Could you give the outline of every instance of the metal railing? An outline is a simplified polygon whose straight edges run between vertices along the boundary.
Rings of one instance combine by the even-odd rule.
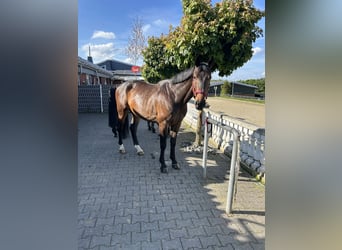
[[[208,136],[208,130],[209,124],[212,124],[230,132],[233,134],[233,144],[231,160],[230,166],[229,181],[228,189],[227,194],[226,213],[231,215],[233,200],[233,195],[236,199],[237,184],[238,176],[240,168],[240,153],[239,155],[240,147],[240,132],[234,128],[210,118],[210,114],[208,111],[205,115],[204,139],[203,156],[203,162],[202,160],[203,168],[203,177],[206,178],[207,174],[207,161],[208,141],[209,137]]]

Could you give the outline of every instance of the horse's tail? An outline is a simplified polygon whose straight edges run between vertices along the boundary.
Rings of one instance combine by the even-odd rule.
[[[129,133],[129,119],[128,115],[127,115],[122,125],[121,123],[121,126],[123,126],[122,133],[122,138],[125,139],[128,137]],[[120,125],[118,117],[117,107],[116,102],[116,98],[115,91],[116,93],[116,88],[114,88],[113,95],[115,105],[114,106],[114,121],[117,126],[118,130],[120,130]]]

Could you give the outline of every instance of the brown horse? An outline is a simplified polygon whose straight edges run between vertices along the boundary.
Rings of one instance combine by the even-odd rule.
[[[130,127],[134,145],[139,156],[145,154],[140,146],[136,134],[138,125],[140,118],[150,121],[157,122],[159,127],[160,145],[160,156],[159,160],[161,165],[160,169],[162,173],[167,173],[167,169],[164,158],[164,154],[166,147],[166,141],[169,130],[170,138],[170,158],[172,162],[172,168],[176,169],[180,169],[175,157],[175,151],[176,139],[181,123],[187,112],[187,103],[193,96],[195,99],[195,107],[199,110],[203,109],[209,88],[211,76],[211,72],[207,63],[198,63],[196,66],[182,72],[170,79],[163,80],[155,84],[150,84],[142,81],[126,82],[120,85],[115,91],[118,118],[119,122],[119,151],[125,154],[125,149],[122,142],[124,127],[123,122],[130,111],[132,114],[132,121]]]

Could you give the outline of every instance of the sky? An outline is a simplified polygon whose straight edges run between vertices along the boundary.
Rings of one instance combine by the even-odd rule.
[[[182,10],[182,0],[167,0],[169,1],[153,0],[146,1],[138,0],[123,1],[103,0],[78,0],[78,56],[86,59],[89,53],[89,45],[94,63],[98,63],[107,59],[113,59],[125,62],[132,63],[132,61],[125,53],[125,48],[128,44],[128,39],[132,30],[132,25],[136,18],[140,18],[143,24],[144,33],[146,37],[153,36],[158,37],[162,34],[168,35],[170,25],[175,27],[180,25],[180,21],[183,15]],[[212,75],[212,80],[225,79],[233,81],[262,78],[265,77],[265,36],[257,39],[253,46],[254,53],[252,58],[241,67],[236,70],[229,76],[221,77],[215,71]],[[254,6],[261,10],[265,10],[265,0],[254,0]],[[256,24],[262,28],[265,35],[265,17]],[[141,60],[136,63],[141,66],[144,61]],[[212,0],[213,5],[220,0]]]

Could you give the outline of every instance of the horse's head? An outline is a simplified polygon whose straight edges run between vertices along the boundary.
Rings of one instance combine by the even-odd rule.
[[[204,108],[208,94],[210,84],[211,76],[211,71],[207,63],[202,62],[195,66],[194,73],[193,71],[192,86],[193,93],[195,100],[195,105],[196,109],[201,110]]]

